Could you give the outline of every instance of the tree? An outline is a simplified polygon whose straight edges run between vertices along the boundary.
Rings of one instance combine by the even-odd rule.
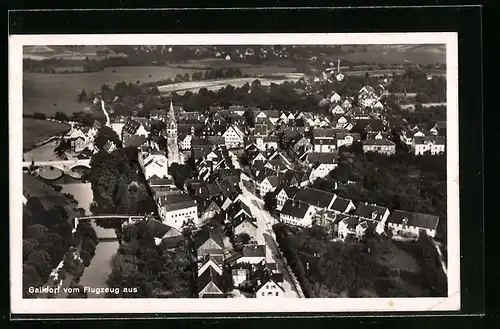
[[[66,152],[69,152],[71,149],[71,145],[69,140],[61,139],[58,146],[55,148],[54,149],[54,154],[60,159],[67,159]]]
[[[37,271],[34,266],[25,263],[24,262],[22,271],[23,287],[23,297],[26,298],[32,298],[37,297],[30,293],[28,289],[31,287],[37,287],[41,280],[40,275]]]
[[[36,225],[31,225],[27,227],[24,231],[24,238],[31,238],[40,241],[46,238],[48,233],[48,229],[44,226],[39,224],[34,224]]]
[[[113,143],[118,146],[122,144],[118,135],[112,128],[107,126],[104,126],[99,129],[94,142],[98,149],[102,150],[108,141]]]
[[[88,97],[86,92],[85,89],[82,89],[82,91],[78,96],[78,102],[83,102],[87,101]]]
[[[33,118],[35,119],[42,120],[46,120],[46,115],[42,113],[38,112],[36,112],[33,114]]]
[[[43,251],[34,251],[30,256],[28,259],[27,264],[33,266],[40,275],[43,281],[47,278],[50,273],[52,268],[50,264],[51,262],[51,258],[49,254],[47,252]]]
[[[69,117],[64,113],[59,111],[57,111],[54,116],[54,119],[60,121],[65,122],[69,121]]]
[[[84,250],[83,249],[80,253],[80,257],[82,260],[85,267],[88,267],[90,264],[92,256],[91,255],[88,251]],[[88,241],[87,239],[86,241]]]
[[[271,212],[275,210],[277,205],[277,201],[276,194],[275,192],[270,191],[266,193],[266,194],[264,197],[264,206],[267,211]]]

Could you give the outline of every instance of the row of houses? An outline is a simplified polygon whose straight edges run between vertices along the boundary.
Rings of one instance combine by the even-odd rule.
[[[315,223],[326,227],[333,233],[337,234],[339,238],[345,239],[348,235],[363,236],[368,227],[372,228],[375,233],[382,234],[388,231],[394,235],[418,235],[422,229],[431,237],[435,236],[439,220],[437,216],[398,210],[390,212],[388,208],[361,202],[356,206],[352,200],[340,197],[333,193],[311,188],[283,187],[277,193],[278,205],[280,212],[280,220],[286,224],[303,227],[309,227]]]

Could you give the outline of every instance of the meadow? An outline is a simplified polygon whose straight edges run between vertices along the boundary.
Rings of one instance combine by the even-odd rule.
[[[333,56],[330,57],[330,60],[346,60],[357,63],[364,62],[370,64],[374,63],[379,64],[403,64],[407,61],[411,61],[413,63],[422,65],[433,64],[437,64],[435,62],[446,63],[446,52],[437,47],[434,50],[428,47],[420,48],[402,49],[394,47],[389,48],[381,48],[379,49],[375,48],[364,51],[358,51],[345,53]]]
[[[41,120],[30,118],[23,118],[23,149],[28,148],[39,142],[41,142],[52,136],[56,135],[63,132],[69,131],[70,127],[65,124],[51,121]]]
[[[84,88],[88,94],[92,91],[99,91],[102,84],[113,86],[117,83],[122,81],[134,83],[138,81],[141,83],[158,81],[170,78],[174,79],[177,74],[183,75],[186,73],[192,74],[196,69],[156,66],[128,66],[122,67],[107,68],[100,72],[80,73],[63,73],[59,74],[37,73],[24,73],[23,78],[23,114],[29,114],[39,112],[49,115],[53,115],[56,111],[61,111],[69,115],[76,111],[85,111],[85,105],[78,102],[77,96]],[[251,75],[290,72],[295,72],[291,68],[275,66],[256,66],[252,67],[242,68],[242,73]]]

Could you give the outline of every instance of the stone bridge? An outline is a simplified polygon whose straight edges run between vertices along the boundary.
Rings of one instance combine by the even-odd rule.
[[[71,170],[77,167],[82,167],[91,168],[90,163],[90,159],[76,159],[74,160],[48,161],[36,161],[32,162],[26,161],[23,162],[23,169],[29,169],[32,165],[36,168],[40,169],[41,168],[52,168],[59,169],[62,173],[62,175],[66,174],[73,178],[81,178],[81,175],[78,173]]]
[[[143,220],[150,218],[159,219],[159,217],[157,217],[149,215],[141,215],[143,216],[135,215],[121,215],[117,214],[115,215],[112,214],[108,215],[93,215],[77,217],[74,218],[74,228],[76,231],[79,221],[84,220],[108,219],[111,219],[130,224]]]

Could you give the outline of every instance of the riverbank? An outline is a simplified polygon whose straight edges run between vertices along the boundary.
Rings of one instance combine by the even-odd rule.
[[[31,118],[23,117],[23,152],[27,152],[37,148],[52,141],[62,134],[67,132],[70,130],[70,126],[67,124],[57,122],[50,120],[42,120]]]

